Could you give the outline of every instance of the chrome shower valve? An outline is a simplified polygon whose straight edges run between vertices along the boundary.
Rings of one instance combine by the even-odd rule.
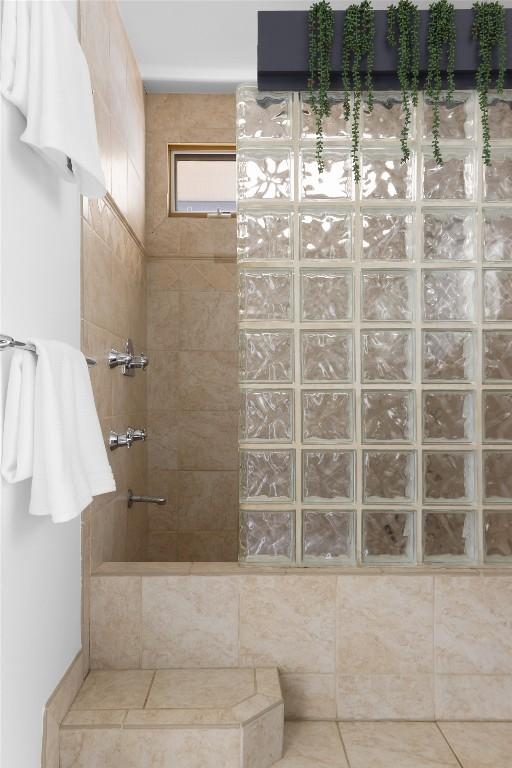
[[[146,441],[147,433],[145,429],[137,429],[130,427],[123,433],[118,433],[112,430],[110,431],[109,438],[109,446],[110,450],[114,450],[120,447],[126,447],[130,448],[135,441]]]

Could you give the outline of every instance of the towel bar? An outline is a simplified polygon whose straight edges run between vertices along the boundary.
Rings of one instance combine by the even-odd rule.
[[[18,348],[33,352],[37,352],[34,344],[22,342],[16,340],[12,337],[4,334],[0,334],[0,351],[9,348]],[[88,366],[95,366],[97,363],[97,361],[91,358],[87,357],[86,359]]]

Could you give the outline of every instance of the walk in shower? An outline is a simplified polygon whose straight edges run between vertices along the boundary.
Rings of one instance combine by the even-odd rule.
[[[343,116],[343,93],[330,93],[331,116],[324,121],[324,172],[319,176],[315,152],[316,125],[307,94],[262,93],[252,86],[241,86],[237,94],[238,241],[240,311],[239,362],[241,389],[240,449],[240,559],[288,564],[472,563],[512,561],[512,99],[512,94],[490,97],[489,109],[492,143],[492,166],[483,167],[479,116],[474,92],[460,92],[441,107],[442,166],[437,166],[431,151],[432,108],[422,96],[413,121],[410,160],[401,163],[400,136],[403,117],[400,93],[377,93],[372,113],[362,110],[361,183],[354,184],[348,127]]]

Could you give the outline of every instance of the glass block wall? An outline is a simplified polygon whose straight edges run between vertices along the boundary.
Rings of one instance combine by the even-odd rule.
[[[331,116],[324,121],[325,171],[319,176],[315,159],[315,122],[306,95],[258,92],[253,86],[241,86],[237,93],[238,257],[240,268],[240,560],[290,564],[473,563],[512,561],[512,95],[490,98],[490,119],[493,142],[492,167],[483,168],[477,104],[473,93],[462,92],[441,108],[444,166],[436,167],[430,147],[431,107],[422,99],[414,119],[410,162],[401,164],[399,138],[403,116],[398,93],[377,93],[372,114],[362,114],[361,183],[355,185],[351,168],[349,130],[343,118],[342,93],[331,93]]]

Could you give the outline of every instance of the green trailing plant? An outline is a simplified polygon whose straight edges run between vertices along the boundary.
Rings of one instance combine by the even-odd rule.
[[[353,4],[348,7],[345,16],[342,47],[343,53],[343,62],[342,81],[344,93],[344,116],[347,121],[351,120],[351,132],[352,140],[351,153],[354,176],[356,182],[360,181],[360,162],[359,157],[360,135],[360,115],[362,91],[361,68],[362,62],[366,58],[366,68],[365,85],[367,92],[367,105],[370,112],[373,108],[373,74],[375,27],[374,11],[370,0],[362,0],[362,2]],[[353,95],[351,100],[350,91]]]
[[[387,39],[390,46],[398,51],[398,77],[402,94],[402,99],[404,114],[404,121],[401,133],[402,162],[406,162],[410,158],[409,137],[413,108],[417,106],[418,100],[419,68],[419,23],[420,15],[417,6],[410,0],[401,0],[395,5],[389,5],[387,12]]]
[[[331,58],[334,30],[334,14],[330,3],[324,0],[320,0],[312,5],[309,11],[308,21],[309,25],[309,96],[311,108],[315,117],[316,127],[316,156],[319,172],[324,171],[323,150],[323,133],[322,120],[330,114],[330,107],[328,95],[331,77]]]
[[[486,166],[491,164],[490,132],[489,127],[488,93],[492,85],[492,80],[494,56],[497,55],[497,62],[498,66],[495,86],[498,93],[503,93],[505,73],[507,62],[507,38],[505,9],[500,2],[474,2],[473,7],[474,16],[472,33],[479,46],[479,62],[476,77],[476,82],[481,116],[483,143],[483,161]]]
[[[429,6],[428,47],[428,68],[426,84],[426,92],[432,104],[432,144],[434,157],[438,165],[442,165],[443,161],[439,143],[440,135],[440,104],[443,85],[442,64],[446,59],[446,91],[445,95],[446,101],[450,102],[453,96],[455,86],[454,79],[456,43],[455,10],[454,4],[445,0],[437,0]]]

